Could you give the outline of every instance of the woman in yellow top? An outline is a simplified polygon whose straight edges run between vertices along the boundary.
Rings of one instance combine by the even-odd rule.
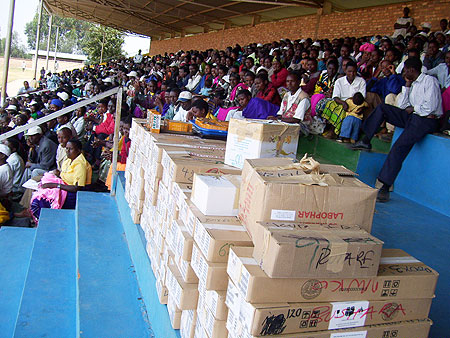
[[[205,118],[209,119],[213,121],[217,121],[217,119],[214,115],[209,112],[209,107],[207,102],[202,99],[198,99],[192,103],[192,106],[187,116],[187,121],[189,121],[195,118]]]
[[[41,208],[66,209],[74,209],[76,205],[76,194],[78,190],[82,190],[87,185],[91,184],[92,168],[82,153],[82,145],[80,141],[73,139],[66,143],[67,158],[62,164],[61,171],[55,169],[52,173],[45,174],[41,181],[42,185],[33,195],[30,208],[31,213],[37,221],[40,215]]]

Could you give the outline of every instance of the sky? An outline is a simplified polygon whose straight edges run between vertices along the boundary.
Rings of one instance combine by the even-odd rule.
[[[37,10],[39,2],[38,0],[15,0],[15,10],[14,15],[13,30],[18,33],[22,44],[26,46],[27,37],[24,33],[26,23],[32,20]],[[130,56],[137,54],[138,50],[141,49],[143,53],[147,53],[149,48],[149,38],[143,38],[139,36],[131,35],[127,35],[125,38],[125,43],[123,48],[126,54]],[[9,12],[9,8],[10,0],[0,0],[0,6],[2,9],[0,12],[0,37],[2,38],[6,36]]]

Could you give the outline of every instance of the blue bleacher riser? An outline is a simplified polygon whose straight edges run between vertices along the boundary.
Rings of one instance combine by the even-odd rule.
[[[449,173],[450,163],[450,138],[431,134],[426,136],[423,140],[415,145],[404,162],[401,170],[395,182],[394,187],[395,192],[416,202],[424,205],[445,215],[450,216],[450,177]],[[396,128],[393,139],[393,144],[402,133],[403,129]]]
[[[145,305],[137,283],[135,269],[131,260],[127,244],[128,239],[124,232],[115,200],[108,194],[88,192],[78,192],[77,197],[78,249],[79,279],[78,283],[79,301],[79,320],[80,338],[147,338],[154,337],[148,319]]]
[[[119,178],[116,185],[116,199],[121,219],[128,243],[130,254],[133,261],[142,296],[147,308],[149,319],[151,323],[155,338],[180,338],[179,330],[174,330],[171,326],[166,304],[162,305],[159,301],[155,286],[156,280],[151,267],[150,261],[147,254],[145,246],[145,239],[140,225],[134,224],[130,215],[130,209],[125,199],[124,194],[125,180],[123,172],[118,172]]]
[[[36,229],[27,228],[4,227],[0,229],[0,330],[0,337],[10,338],[13,337],[16,322],[21,302],[29,266],[36,233]]]
[[[358,162],[356,172],[359,176],[358,177],[361,181],[373,187],[375,187],[376,182],[378,175],[387,156],[387,154],[374,152],[369,152],[361,151]]]
[[[19,313],[17,320],[14,334],[14,338],[47,337],[58,337],[77,338],[76,289],[77,278],[76,259],[76,237],[75,210],[42,209],[25,286]]]

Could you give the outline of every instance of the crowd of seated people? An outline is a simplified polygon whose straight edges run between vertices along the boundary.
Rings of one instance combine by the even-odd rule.
[[[202,51],[192,50],[153,56],[138,55],[133,58],[113,60],[103,64],[59,73],[41,72],[41,78],[30,85],[26,81],[16,97],[9,97],[0,111],[0,132],[3,133],[36,120],[117,86],[124,86],[123,102],[117,103],[114,96],[78,109],[5,140],[0,150],[0,203],[12,218],[14,202],[23,208],[15,216],[30,216],[37,222],[41,208],[72,208],[76,191],[83,189],[102,189],[109,181],[116,106],[121,105],[119,162],[124,166],[130,144],[129,131],[132,117],[145,118],[149,109],[160,111],[162,118],[187,122],[199,116],[226,121],[235,118],[270,119],[300,124],[302,134],[320,134],[340,142],[354,143],[354,149],[370,149],[370,140],[373,136],[389,142],[396,125],[406,129],[413,115],[428,118],[426,131],[413,130],[417,137],[409,137],[404,148],[390,160],[390,167],[381,177],[386,190],[391,186],[411,146],[428,132],[449,131],[450,93],[450,34],[447,19],[441,20],[439,31],[432,31],[429,22],[417,28],[406,7],[394,26],[394,34],[390,36],[351,37],[317,40],[308,39],[282,40],[264,44],[260,43]],[[30,179],[39,182],[37,191],[23,188],[23,184]],[[391,117],[393,113],[404,114],[402,118]]]

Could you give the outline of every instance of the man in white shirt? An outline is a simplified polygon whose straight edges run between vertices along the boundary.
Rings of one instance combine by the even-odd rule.
[[[10,148],[4,144],[0,144],[0,198],[4,198],[8,196],[12,190],[13,184],[13,174],[11,169],[8,163],[7,164],[7,159],[11,153]]]
[[[25,94],[27,93],[35,90],[35,88],[30,87],[29,83],[27,82],[29,81],[24,81],[24,86],[19,89],[18,94],[18,95]]]
[[[404,75],[407,84],[402,87],[402,91],[398,96],[397,107],[382,103],[371,113],[363,125],[363,129],[365,136],[352,147],[355,150],[371,150],[370,140],[384,121],[389,123],[404,129],[404,130],[397,140],[392,146],[385,162],[378,176],[379,181],[383,183],[383,187],[379,190],[377,201],[386,203],[389,199],[389,188],[394,182],[401,168],[403,162],[414,145],[425,137],[428,133],[432,133],[438,130],[438,119],[443,115],[441,91],[438,80],[432,76],[421,73],[422,63],[418,57],[412,57],[405,60]]]
[[[140,64],[142,62],[143,58],[142,54],[141,53],[141,49],[140,51],[139,49],[138,54],[135,55],[133,61],[135,62],[133,63]]]
[[[360,92],[366,98],[366,84],[365,80],[361,77],[357,76],[357,64],[350,60],[347,64],[345,71],[346,75],[336,80],[332,96],[338,103],[342,104],[342,102],[352,97],[355,93]]]
[[[13,181],[12,192],[23,192],[23,189],[21,185],[21,180],[24,170],[25,165],[23,160],[21,156],[16,152],[19,148],[19,142],[15,139],[11,138],[4,141],[4,144],[8,146],[11,152],[7,160],[7,161],[12,171],[13,177]]]

